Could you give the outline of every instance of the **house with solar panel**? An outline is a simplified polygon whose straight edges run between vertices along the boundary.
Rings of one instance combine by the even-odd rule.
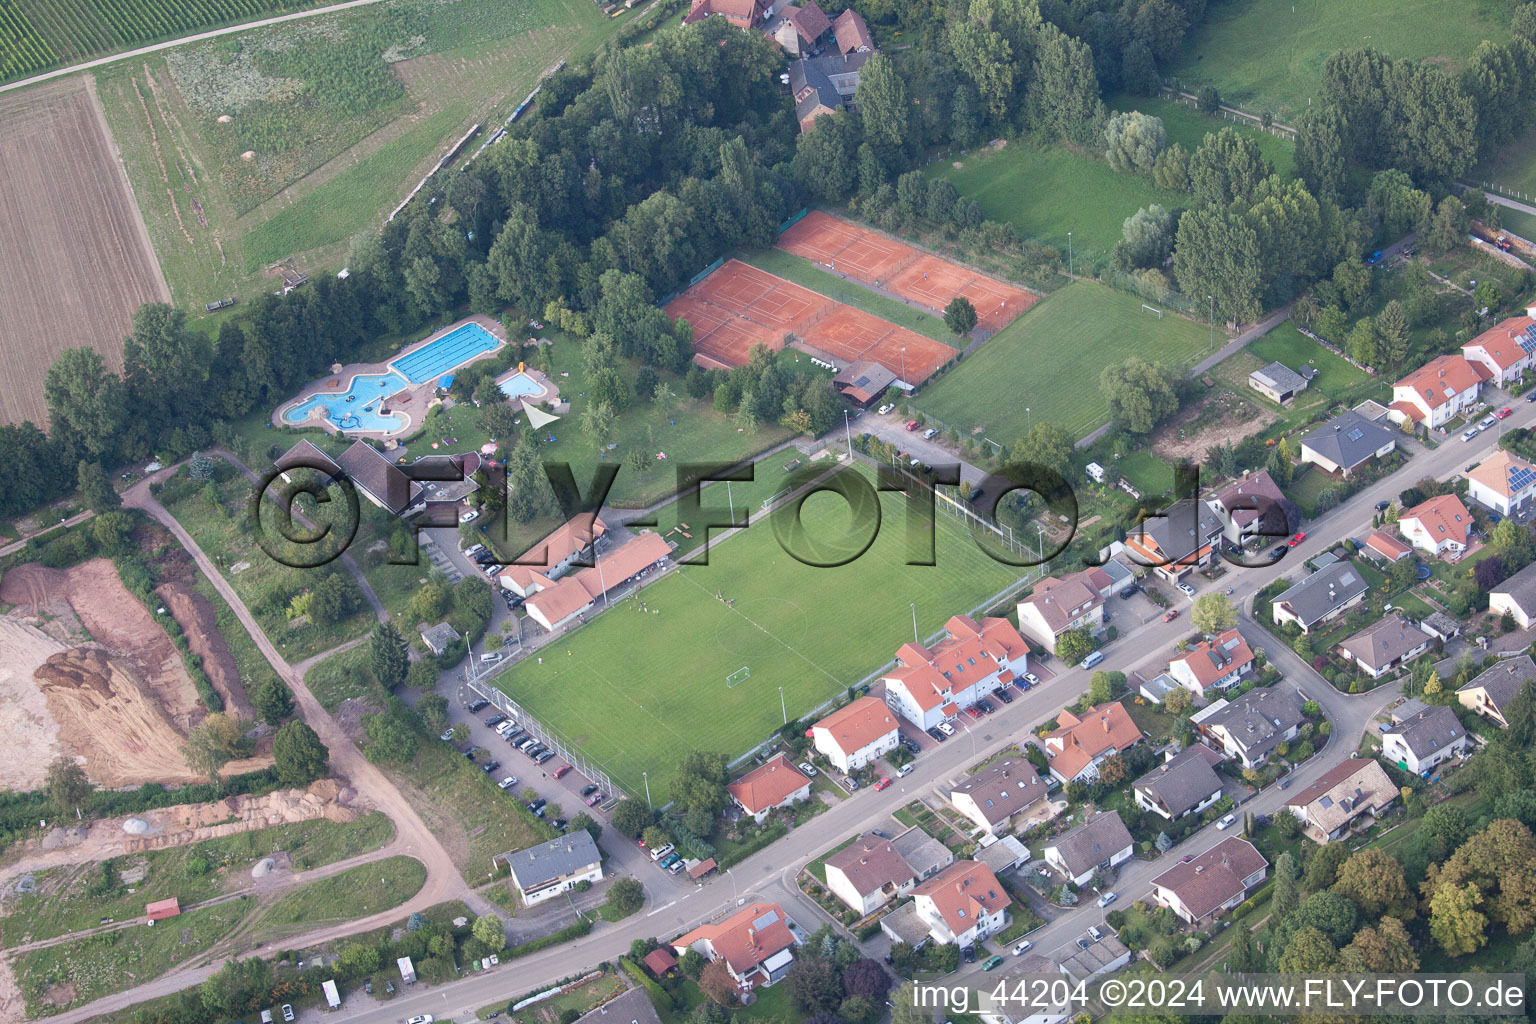
[[[1315,465],[1327,472],[1345,479],[1373,461],[1383,458],[1395,450],[1398,436],[1396,432],[1349,409],[1322,424],[1303,438],[1301,444],[1301,462]]]
[[[1467,361],[1487,374],[1487,381],[1501,387],[1520,379],[1536,358],[1536,306],[1530,306],[1523,315],[1506,319],[1462,346],[1462,354]]]
[[[1499,450],[1487,459],[1473,467],[1464,474],[1468,481],[1467,496],[1485,507],[1507,516],[1530,503],[1536,496],[1536,465],[1507,451]]]

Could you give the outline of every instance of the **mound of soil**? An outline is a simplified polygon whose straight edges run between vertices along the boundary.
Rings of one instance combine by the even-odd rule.
[[[34,627],[8,618],[0,618],[0,735],[5,737],[4,753],[0,758],[0,789],[27,791],[40,788],[44,781],[48,764],[58,756],[71,752],[60,738],[58,725],[42,693],[33,681],[33,672],[49,657],[65,649],[63,644]]]
[[[209,601],[186,584],[166,583],[155,590],[185,634],[191,650],[201,658],[202,666],[216,690],[224,700],[227,708],[249,717],[251,710],[247,694],[234,659],[223,636],[218,629],[216,612]]]

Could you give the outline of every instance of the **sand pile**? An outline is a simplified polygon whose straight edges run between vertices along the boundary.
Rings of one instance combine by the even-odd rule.
[[[263,796],[236,795],[216,802],[180,806],[144,815],[161,829],[158,835],[126,837],[124,846],[129,852],[171,846],[284,824],[322,818],[342,823],[354,820],[359,813],[348,804],[353,792],[326,778],[305,789],[280,790]]]
[[[33,682],[33,673],[46,659],[64,649],[64,645],[35,627],[4,617],[0,622],[0,735],[5,737],[6,755],[0,759],[0,789],[27,791],[40,788],[44,781],[48,764],[58,756],[70,752],[60,738],[58,724],[49,709],[43,694]]]

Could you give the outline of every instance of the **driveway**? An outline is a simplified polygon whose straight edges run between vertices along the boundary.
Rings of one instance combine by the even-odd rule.
[[[961,480],[977,487],[988,475],[985,471],[967,462],[937,435],[932,441],[924,439],[922,430],[906,431],[905,424],[909,419],[894,412],[881,416],[871,411],[864,414],[855,425],[859,432],[867,432],[911,454],[927,465],[932,466],[959,464],[961,468]]]

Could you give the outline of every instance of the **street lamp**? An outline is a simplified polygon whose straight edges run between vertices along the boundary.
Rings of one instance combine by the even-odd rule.
[[[1214,295],[1207,295],[1210,302],[1210,344],[1214,348]]]
[[[909,602],[909,607],[911,608],[914,633],[914,643],[921,644],[918,633],[917,621],[915,611],[915,602]]]
[[[653,812],[653,808],[648,786],[648,772],[643,770],[642,773],[648,805],[648,810]]]
[[[779,685],[778,689],[781,699],[781,711],[783,715],[784,724],[787,725],[787,709],[785,702],[783,691],[783,687]]]
[[[1027,430],[1032,431],[1032,416],[1030,407],[1026,407],[1027,421]]]
[[[1067,235],[1069,243],[1069,278],[1074,276],[1073,265],[1072,232],[1068,230]]]
[[[1043,571],[1044,560],[1043,551],[1043,527],[1037,520],[1036,524],[1037,530],[1037,544],[1039,552],[1039,556]]]

